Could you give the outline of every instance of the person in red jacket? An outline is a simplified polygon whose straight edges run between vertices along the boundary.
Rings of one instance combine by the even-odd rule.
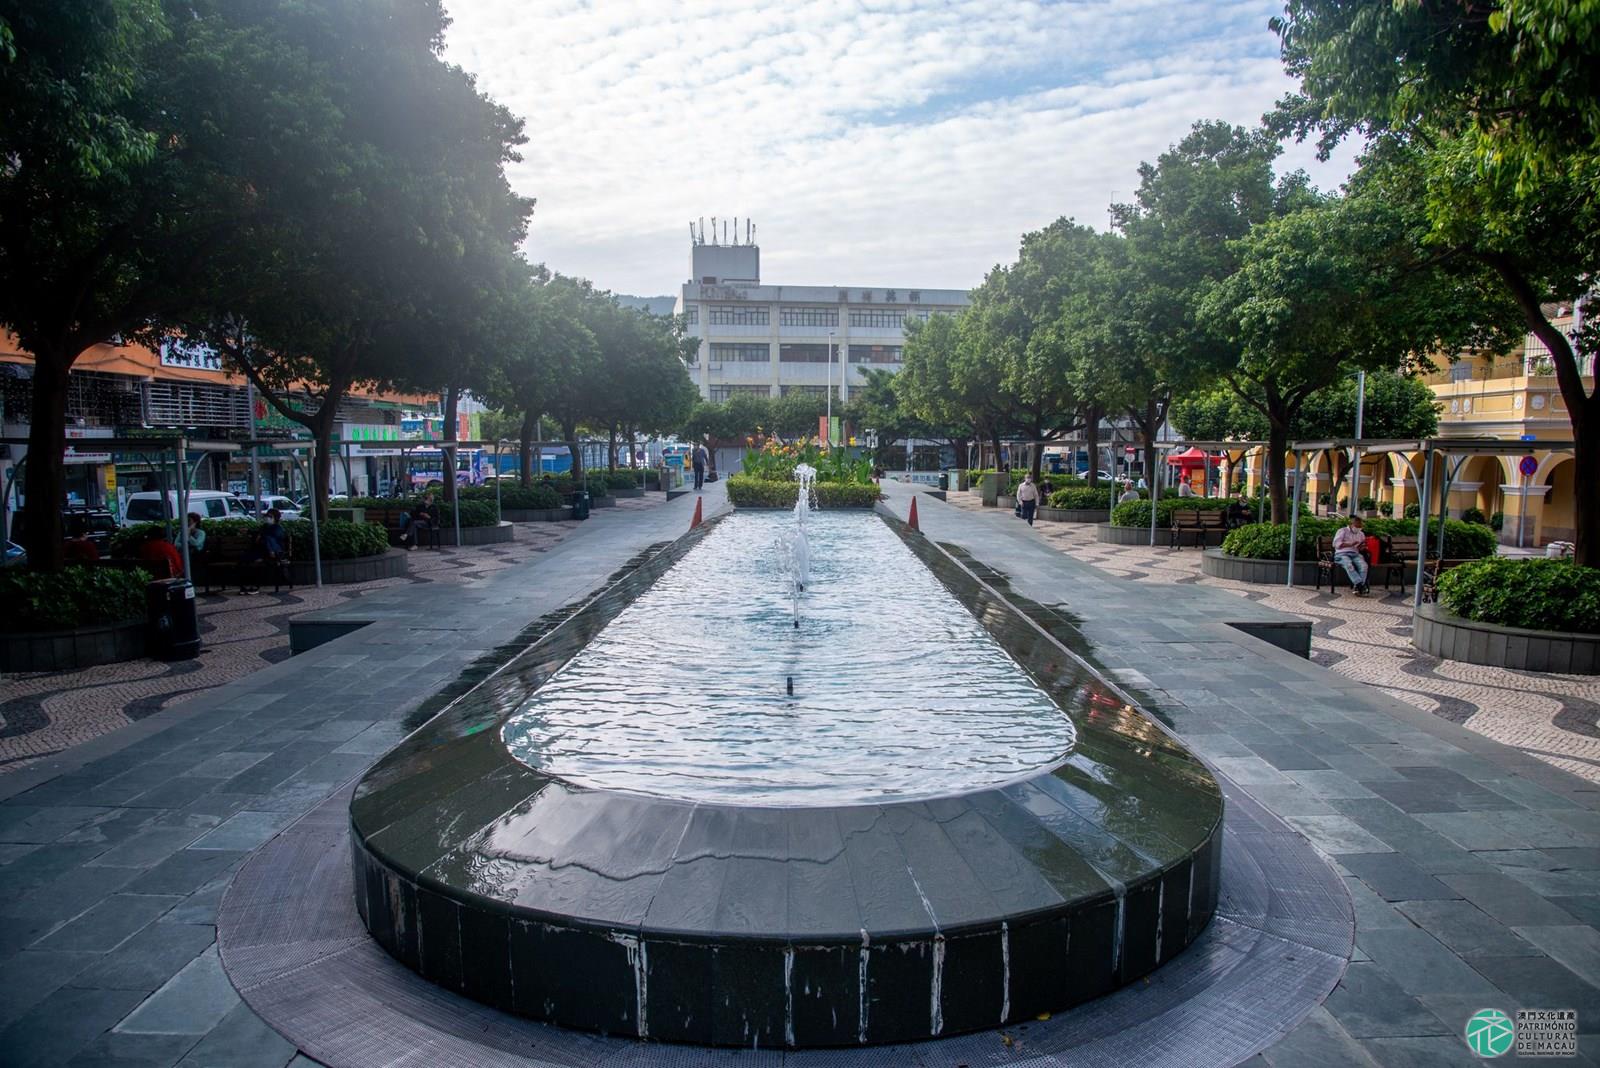
[[[138,560],[160,566],[151,570],[155,572],[163,571],[166,573],[155,573],[156,578],[182,577],[184,573],[182,559],[178,551],[167,538],[162,527],[152,527],[145,540],[138,548],[135,555]]]

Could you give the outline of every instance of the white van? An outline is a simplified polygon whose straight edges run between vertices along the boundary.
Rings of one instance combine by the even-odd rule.
[[[128,496],[122,517],[122,525],[127,526],[147,522],[158,522],[166,518],[176,518],[179,514],[179,497],[176,491],[167,491],[167,507],[163,515],[162,494],[158,491],[133,493]],[[212,490],[191,490],[188,495],[188,510],[210,519],[252,518],[242,504],[230,493]]]

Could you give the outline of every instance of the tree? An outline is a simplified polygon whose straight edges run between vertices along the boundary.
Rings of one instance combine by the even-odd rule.
[[[150,321],[171,306],[190,268],[220,236],[229,215],[247,210],[248,192],[230,173],[234,168],[210,152],[211,142],[194,137],[214,115],[209,104],[225,88],[211,72],[178,61],[196,37],[191,21],[171,18],[159,0],[108,0],[95,4],[45,4],[0,0],[0,240],[0,321],[35,359],[25,492],[30,514],[26,545],[32,566],[49,570],[62,564],[61,504],[65,496],[63,455],[68,378],[72,365],[87,348],[114,337],[148,341]],[[229,75],[264,92],[261,66],[244,63]]]
[[[1237,270],[1240,255],[1234,243],[1253,227],[1310,199],[1303,174],[1275,179],[1272,166],[1281,149],[1267,133],[1214,121],[1196,123],[1187,136],[1152,162],[1140,165],[1140,185],[1132,203],[1112,206],[1114,224],[1127,238],[1125,260],[1119,268],[1112,259],[1104,298],[1122,311],[1110,326],[1106,348],[1112,354],[1101,396],[1126,410],[1145,440],[1145,471],[1156,469],[1154,438],[1164,422],[1171,395],[1214,382],[1219,370],[1237,362],[1237,347],[1206,328],[1199,318],[1200,303],[1209,286]]]
[[[997,384],[1003,371],[997,351],[968,341],[968,311],[954,315],[934,314],[925,321],[907,321],[902,368],[896,383],[896,396],[910,416],[928,425],[963,430],[965,436],[989,440],[998,458],[1001,435],[1009,429],[1009,414]],[[957,460],[965,462],[964,448]]]
[[[1572,426],[1578,487],[1600,486],[1600,389],[1583,381],[1579,359],[1600,349],[1600,337],[1588,330],[1571,340],[1548,319],[1544,305],[1586,293],[1600,264],[1600,88],[1592,74],[1600,45],[1600,8],[1561,0],[1485,0],[1481,3],[1427,4],[1412,0],[1388,4],[1352,4],[1338,0],[1293,0],[1275,23],[1287,69],[1301,81],[1301,94],[1282,103],[1275,120],[1281,128],[1302,135],[1319,131],[1323,153],[1352,131],[1375,138],[1382,153],[1409,155],[1421,183],[1434,246],[1476,258],[1492,269],[1515,301],[1527,328],[1548,348]],[[1600,494],[1579,492],[1575,505],[1577,561],[1600,567]]]
[[[1431,389],[1418,378],[1387,371],[1367,374],[1363,415],[1363,436],[1368,439],[1415,440],[1434,435],[1438,424],[1438,404]],[[1203,441],[1241,440],[1263,441],[1269,430],[1262,397],[1248,402],[1226,384],[1176,397],[1171,405],[1172,424],[1188,439]],[[1349,374],[1332,385],[1309,396],[1288,431],[1291,440],[1302,441],[1353,438],[1358,400],[1358,379]],[[1338,499],[1338,489],[1348,471],[1349,455],[1340,449],[1332,458],[1334,473],[1333,499]]]
[[[1355,370],[1409,370],[1429,365],[1429,353],[1496,344],[1506,308],[1487,299],[1473,272],[1454,269],[1461,265],[1434,257],[1423,246],[1426,222],[1384,196],[1381,183],[1361,183],[1349,196],[1328,199],[1262,222],[1234,244],[1241,261],[1237,271],[1212,284],[1200,303],[1199,322],[1239,352],[1236,361],[1216,366],[1221,379],[1244,403],[1259,410],[1267,424],[1269,490],[1275,523],[1286,521],[1285,463],[1291,432],[1309,399]]]

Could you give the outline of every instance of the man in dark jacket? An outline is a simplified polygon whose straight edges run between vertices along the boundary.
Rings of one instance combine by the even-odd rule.
[[[708,457],[708,452],[703,443],[697,443],[693,450],[691,457],[694,475],[694,487],[696,491],[702,490]]]

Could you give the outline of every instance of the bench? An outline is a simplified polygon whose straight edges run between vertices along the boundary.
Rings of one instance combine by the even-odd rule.
[[[1332,536],[1319,536],[1316,540],[1316,553],[1317,565],[1316,588],[1319,592],[1326,577],[1329,591],[1333,592],[1341,575],[1349,585],[1349,576],[1335,558]],[[1369,565],[1367,578],[1369,587],[1374,577],[1384,565],[1373,562],[1364,545],[1360,553]],[[1389,588],[1386,580],[1385,589]]]
[[[205,550],[192,559],[198,585],[207,593],[217,586],[236,582],[241,588],[252,585],[264,585],[265,576],[270,572],[275,593],[284,586],[294,587],[290,565],[293,541],[289,541],[289,551],[283,559],[273,562],[260,559],[256,536],[247,534],[227,534],[208,537]]]
[[[1208,535],[1212,532],[1223,533],[1227,530],[1226,515],[1224,511],[1212,509],[1176,509],[1172,514],[1171,524],[1169,532],[1169,547],[1176,547],[1181,536],[1186,533],[1194,533],[1196,548],[1204,547]]]
[[[1394,535],[1382,539],[1383,549],[1382,561],[1374,567],[1374,572],[1383,571],[1385,589],[1389,589],[1391,577],[1403,588],[1406,568],[1414,565],[1420,560],[1432,558],[1432,552],[1423,552],[1416,535]]]
[[[1434,603],[1437,599],[1437,580],[1444,572],[1471,561],[1464,559],[1430,557],[1423,568],[1421,595],[1423,603]]]
[[[410,507],[397,506],[395,507],[366,507],[365,512],[365,522],[379,524],[385,528],[391,545],[403,545],[410,528]],[[440,533],[438,524],[429,528],[430,541],[433,548],[440,548]]]

